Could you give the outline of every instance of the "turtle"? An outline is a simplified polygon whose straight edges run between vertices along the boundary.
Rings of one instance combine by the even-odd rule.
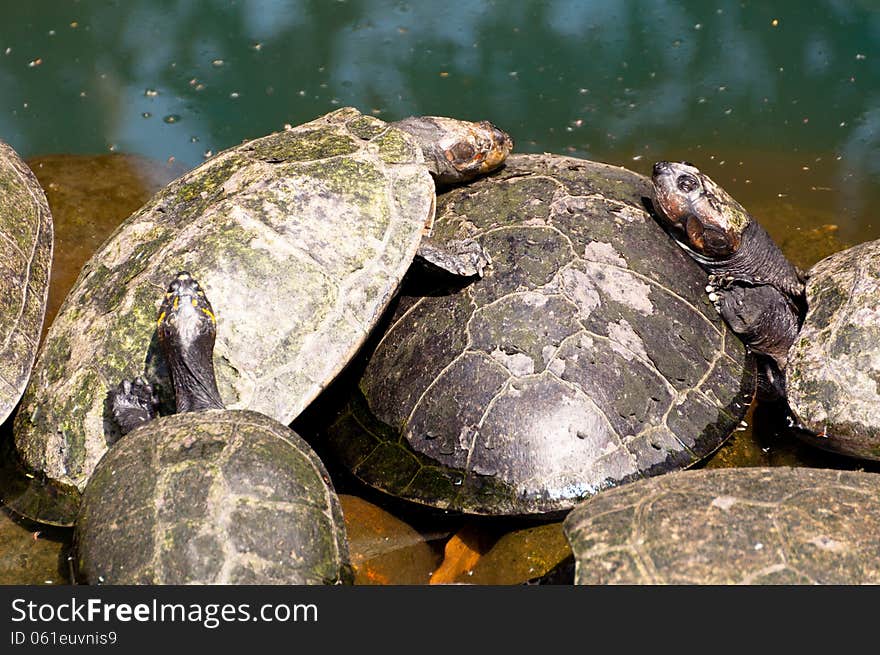
[[[153,385],[143,379],[123,380],[110,393],[111,412],[125,435],[102,456],[84,491],[74,532],[79,577],[91,584],[310,584],[351,582],[353,576],[340,503],[326,469],[311,447],[293,430],[256,411],[226,409],[217,388],[212,357],[216,331],[215,313],[203,289],[190,273],[182,270],[173,279],[159,309],[157,337],[172,374],[177,413],[158,417]]]
[[[488,252],[493,264],[482,278],[463,286],[412,272],[386,324],[352,372],[353,383],[339,387],[335,420],[321,432],[330,454],[362,481],[389,494],[427,506],[469,514],[554,516],[602,489],[695,464],[716,449],[739,426],[752,398],[756,381],[753,358],[715,312],[704,294],[705,277],[698,266],[668,240],[643,205],[651,190],[648,178],[620,167],[572,157],[545,155],[511,155],[500,172],[439,194],[435,240],[474,239]]]
[[[219,394],[229,408],[253,409],[288,425],[327,385],[355,353],[391,299],[418,251],[427,266],[467,279],[478,276],[488,262],[473,243],[446,244],[446,250],[431,246],[430,232],[435,210],[435,185],[462,182],[501,166],[512,145],[511,137],[488,122],[472,122],[443,117],[414,117],[390,124],[351,108],[342,108],[313,121],[227,149],[163,188],[120,226],[86,264],[46,337],[13,427],[19,467],[28,477],[43,481],[43,492],[6,496],[17,513],[48,523],[70,525],[82,490],[98,460],[119,433],[105,400],[116,380],[145,376],[154,382],[164,413],[174,404],[171,389],[156,343],[151,341],[158,293],[177,270],[197,270],[206,292],[225,301],[225,312],[214,354]],[[254,302],[254,294],[265,294],[272,302]]]
[[[835,253],[819,261],[808,270],[805,290],[807,309],[801,328],[788,353],[787,396],[791,427],[802,440],[826,450],[867,460],[880,460],[880,390],[877,383],[880,378],[880,240],[873,240]]]
[[[572,509],[562,526],[574,554],[574,584],[723,584],[877,584],[880,580],[880,473],[801,467],[756,467],[676,471],[602,492]]]
[[[826,450],[865,459],[880,460],[880,395],[875,384],[880,372],[880,240],[866,243],[832,254],[804,272],[789,261],[758,222],[707,175],[689,163],[659,162],[653,166],[654,205],[659,220],[669,228],[669,235],[709,272],[708,296],[722,317],[760,359],[762,400],[779,406],[779,413],[797,437]]]
[[[53,251],[53,224],[52,215],[44,192],[32,171],[10,145],[0,141],[0,263],[0,297],[2,308],[0,312],[0,422],[4,422],[16,407],[24,391],[35,360],[46,310]]]
[[[787,259],[767,232],[740,204],[710,178],[690,163],[659,161],[652,168],[653,204],[658,216],[676,242],[707,271],[709,278],[706,290],[716,309],[731,328],[758,357],[762,374],[760,388],[766,399],[782,398],[785,394],[785,372],[789,347],[798,333],[804,306],[804,273]]]

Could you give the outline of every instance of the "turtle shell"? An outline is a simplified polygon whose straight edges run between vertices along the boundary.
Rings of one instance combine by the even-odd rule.
[[[19,512],[34,519],[64,524],[73,519],[60,500],[74,506],[96,463],[118,434],[106,407],[107,391],[120,380],[143,376],[159,389],[162,415],[173,412],[173,391],[155,334],[157,308],[168,279],[181,270],[189,270],[219,307],[214,361],[220,392],[226,408],[257,410],[287,425],[328,383],[351,357],[395,293],[434,214],[435,188],[419,147],[409,135],[347,107],[306,124],[226,150],[164,188],[128,219],[110,237],[85,266],[48,333],[13,429],[22,468],[54,485],[59,503],[44,494],[22,494],[10,503]]]
[[[740,340],[726,328],[705,297],[706,274],[664,234],[644,207],[651,186],[643,176],[618,167],[550,154],[511,156],[502,172],[439,196],[436,240],[468,237],[478,240],[493,259],[483,278],[461,289],[439,289],[403,297],[390,319],[390,325],[369,358],[353,398],[327,433],[334,449],[358,478],[391,494],[434,506],[481,514],[529,514],[562,511],[603,488],[690,465],[717,449],[744,416],[754,390],[754,368]]]
[[[807,312],[799,335],[789,350],[787,369],[787,394],[790,407],[808,433],[797,433],[811,444],[842,454],[880,461],[880,302],[880,239],[836,253],[820,261],[809,270],[806,288]]]
[[[51,213],[44,193],[33,173],[10,146],[0,141],[0,422],[4,422],[19,401],[27,383],[36,355],[47,302],[53,247],[53,225]]]
[[[880,478],[879,474],[822,469],[776,467],[679,471],[602,492],[572,510],[564,521],[564,529],[575,557],[575,584],[877,584],[880,580]]]
[[[75,538],[80,573],[89,583],[124,584],[316,584],[350,580],[349,550],[340,505],[324,466],[308,445],[290,429],[261,414],[244,410],[214,410],[159,417],[126,435],[100,460],[85,490],[76,523]]]

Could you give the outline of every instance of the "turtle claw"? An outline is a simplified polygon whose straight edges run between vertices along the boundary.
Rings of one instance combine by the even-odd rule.
[[[716,287],[709,285],[706,288],[709,300],[712,304],[714,308],[719,315],[722,313],[722,303],[725,296]]]
[[[723,290],[729,289],[734,281],[732,277],[715,274],[708,275],[708,283],[705,289],[708,295],[709,300],[718,314],[722,315],[722,306],[724,298]]]
[[[716,274],[709,274],[708,281],[707,292],[711,286],[715,289],[724,289],[729,288],[731,284],[735,281],[733,277]]]
[[[491,257],[478,241],[471,239],[463,239],[446,243],[441,246],[436,245],[428,239],[423,239],[417,254],[423,261],[452,275],[465,278],[474,277],[483,277],[484,269],[491,265]]]
[[[115,420],[121,429],[122,434],[126,434],[143,423],[151,420],[157,415],[158,399],[151,385],[139,377],[132,381],[124,380],[114,389],[109,392],[111,411]]]

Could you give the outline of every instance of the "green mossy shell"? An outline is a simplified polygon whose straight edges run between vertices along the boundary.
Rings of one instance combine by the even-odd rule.
[[[5,421],[20,399],[28,381],[37,352],[47,302],[53,247],[53,221],[44,192],[33,173],[10,146],[0,141],[0,422]]]
[[[407,134],[347,107],[304,125],[223,151],[166,187],[126,220],[84,267],[48,333],[13,429],[22,467],[64,493],[78,495],[118,430],[107,412],[106,393],[121,380],[142,376],[155,385],[162,400],[161,414],[173,413],[173,393],[156,338],[157,307],[169,281],[180,269],[193,273],[212,300],[218,325],[214,359],[220,393],[227,408],[257,410],[287,425],[337,375],[365,338],[396,291],[415,254],[425,225],[433,219],[435,190],[420,149]],[[69,523],[74,518],[29,502],[12,503],[15,510],[33,519]]]
[[[572,510],[564,521],[564,529],[575,556],[575,584],[838,584],[880,584],[880,474],[805,468],[775,467],[681,471],[640,481],[600,493]]]
[[[833,254],[817,263],[809,272],[806,288],[808,310],[801,331],[789,351],[787,370],[787,392],[790,406],[809,433],[797,433],[811,444],[837,453],[880,461],[880,239]]]
[[[491,254],[492,264],[483,278],[461,289],[403,297],[366,367],[354,398],[329,431],[329,440],[347,466],[364,481],[391,494],[432,506],[480,514],[534,514],[563,511],[603,488],[689,466],[717,449],[746,413],[754,388],[754,368],[740,341],[725,326],[705,298],[706,274],[665,235],[642,205],[651,188],[645,177],[613,166],[553,155],[514,155],[501,172],[439,196],[434,239],[475,238]]]
[[[124,436],[102,457],[84,492],[75,534],[80,575],[91,584],[314,584],[352,581],[348,544],[340,504],[322,462],[296,433],[262,414],[243,410],[213,410],[160,417]]]

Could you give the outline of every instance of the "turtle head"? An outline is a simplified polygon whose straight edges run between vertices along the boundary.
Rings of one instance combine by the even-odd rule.
[[[443,184],[461,183],[490,172],[503,164],[513,147],[513,140],[508,134],[488,121],[473,122],[444,117],[425,116],[407,118],[392,125],[414,136],[424,152],[427,164],[436,182]]]
[[[656,212],[671,229],[673,237],[682,245],[697,256],[709,260],[723,260],[735,254],[740,248],[744,231],[751,221],[749,215],[744,208],[708,177],[691,164],[661,161],[654,165],[652,175],[654,194],[653,202]]]
[[[212,307],[199,283],[187,271],[180,271],[170,284],[161,304],[157,321],[157,329],[160,344],[174,384],[177,410],[181,412],[224,407],[217,390],[213,363],[213,352],[216,334],[216,320]]]
[[[216,333],[216,320],[211,306],[199,283],[187,271],[180,271],[170,284],[161,304],[157,324],[160,342],[167,357],[179,355],[168,350],[179,348],[187,350],[192,347],[197,347],[202,343],[212,349]]]

